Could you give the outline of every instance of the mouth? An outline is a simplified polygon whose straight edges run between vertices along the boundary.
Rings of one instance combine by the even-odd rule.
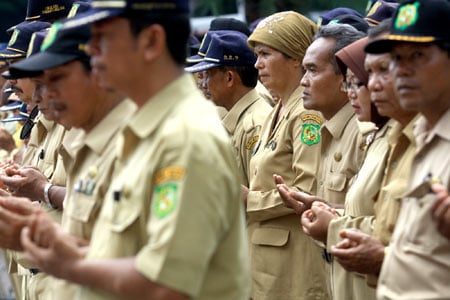
[[[303,99],[308,99],[312,96],[307,92],[303,91],[302,96]]]
[[[398,83],[400,84],[396,84],[396,89],[399,94],[402,94],[410,92],[414,90],[414,86],[413,86],[409,84],[403,83]]]

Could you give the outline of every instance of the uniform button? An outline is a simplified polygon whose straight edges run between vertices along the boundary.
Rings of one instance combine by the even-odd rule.
[[[126,198],[130,198],[131,194],[131,188],[129,187],[124,187],[122,193],[123,191],[123,196]]]
[[[340,161],[342,160],[342,154],[339,152],[338,152],[334,154],[334,157],[335,161],[339,162]]]
[[[319,185],[323,186],[321,185],[323,185],[323,181],[319,181]]]

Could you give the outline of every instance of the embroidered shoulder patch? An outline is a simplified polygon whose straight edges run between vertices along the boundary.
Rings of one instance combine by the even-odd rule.
[[[153,205],[153,211],[156,216],[160,218],[164,218],[173,212],[177,202],[177,197],[178,185],[175,183],[165,183],[167,184],[160,185],[155,187],[155,195]]]
[[[254,137],[250,138],[246,145],[246,149],[249,150],[253,150],[255,143],[257,143],[259,139],[259,136],[252,136]]]
[[[311,121],[316,123],[320,125],[322,125],[323,121],[324,120],[320,117],[316,115],[312,114],[305,114],[300,117],[303,122],[311,122]]]
[[[154,175],[153,180],[155,185],[158,185],[166,181],[178,181],[184,176],[185,172],[185,168],[184,167],[180,167],[170,166],[172,167],[167,167],[160,170]]]
[[[301,140],[304,144],[311,145],[317,144],[320,140],[320,125],[307,123],[309,124],[302,124]]]

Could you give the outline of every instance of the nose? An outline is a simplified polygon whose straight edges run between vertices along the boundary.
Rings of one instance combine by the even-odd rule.
[[[262,69],[263,65],[261,60],[260,57],[257,57],[256,61],[254,65],[255,68],[258,69]]]
[[[306,75],[308,74],[305,72],[300,81],[301,86],[306,87],[310,85],[309,79],[308,79]]]

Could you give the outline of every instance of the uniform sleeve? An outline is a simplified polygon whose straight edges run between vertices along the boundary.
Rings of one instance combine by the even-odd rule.
[[[339,234],[341,230],[349,228],[353,228],[358,229],[367,234],[372,235],[375,218],[374,216],[362,216],[358,217],[344,216],[336,218],[331,221],[328,227],[327,242],[327,251],[330,251],[330,247],[336,244],[342,240]]]
[[[177,142],[176,146],[166,148],[162,150],[163,155],[153,179],[154,188],[151,200],[151,205],[149,219],[147,226],[148,242],[138,253],[136,261],[137,270],[152,280],[167,286],[186,293],[195,298],[201,287],[214,254],[220,242],[226,235],[231,225],[244,221],[242,206],[240,199],[240,188],[237,178],[237,172],[235,158],[231,149],[225,142],[198,134],[185,132],[183,140],[188,142]]]

